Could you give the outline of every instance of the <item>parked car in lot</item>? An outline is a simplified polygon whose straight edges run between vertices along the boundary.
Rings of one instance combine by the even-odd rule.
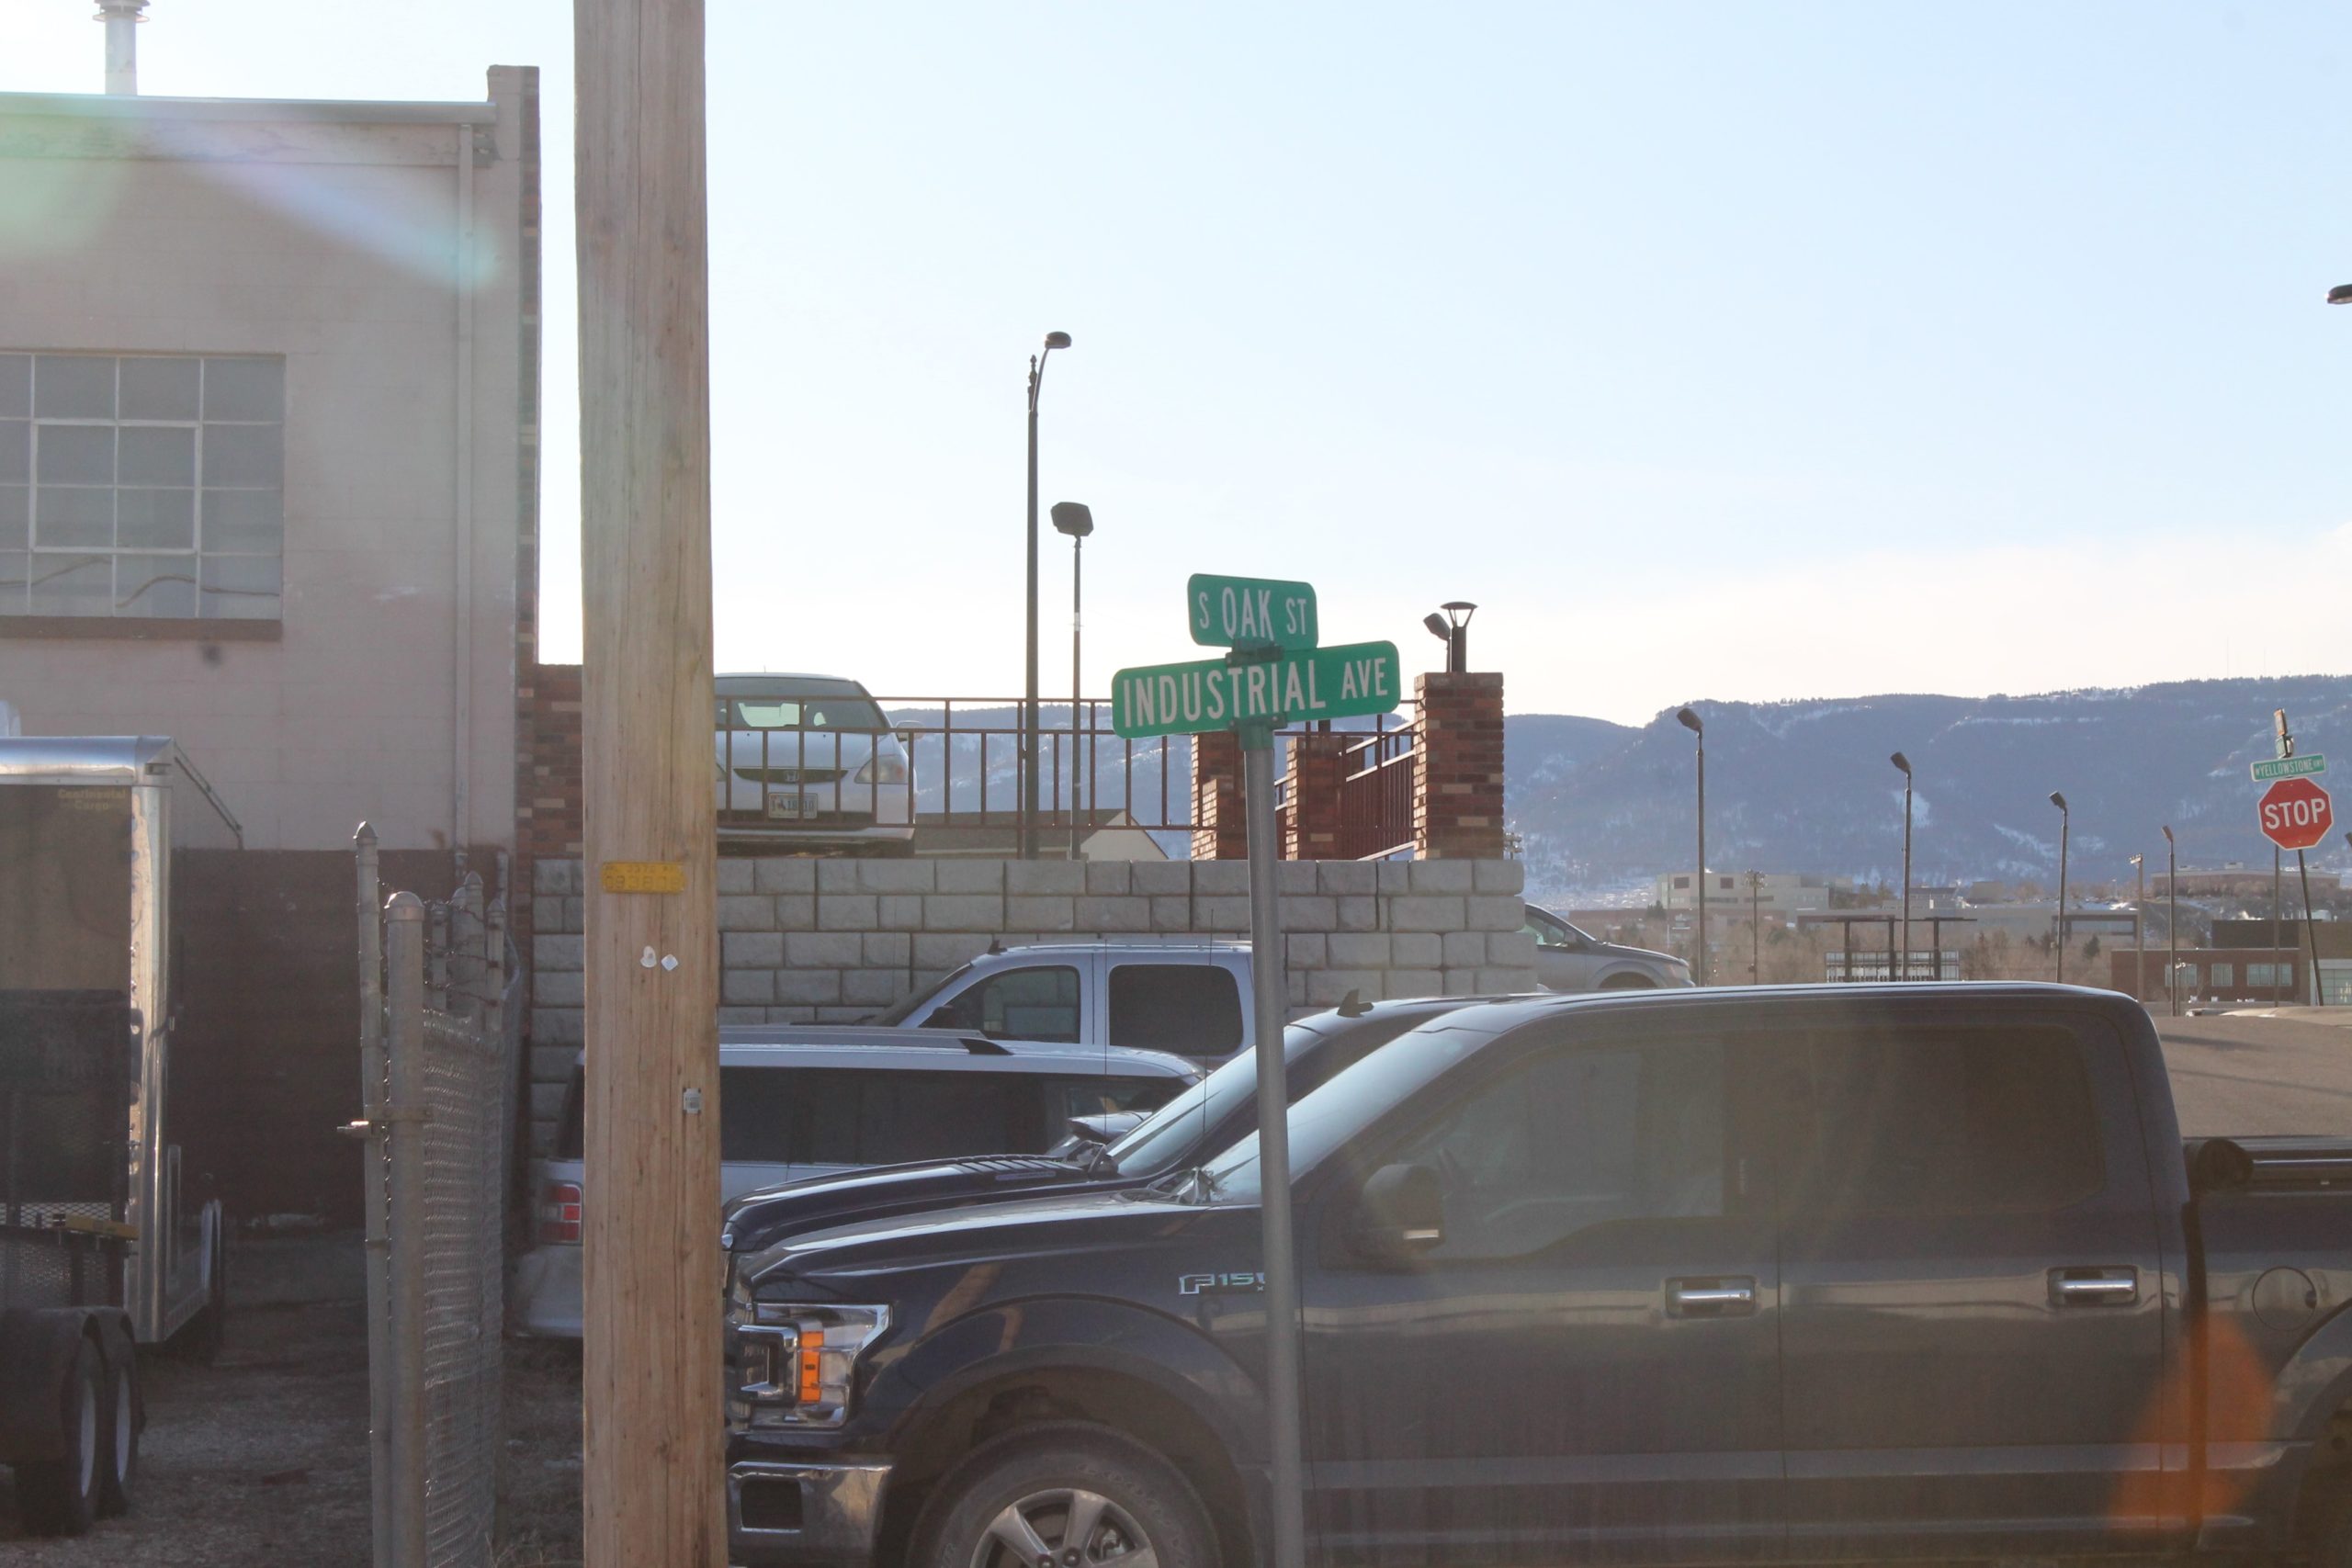
[[[1098,941],[994,948],[876,1016],[875,1023],[947,1029],[1029,1040],[1114,1044],[1168,1051],[1213,1063],[1255,1047],[1250,1006],[1250,949],[1247,942],[1148,943]]]
[[[961,1156],[1035,1155],[1061,1140],[1074,1117],[1154,1109],[1200,1079],[1194,1064],[1161,1053],[879,1029],[740,1025],[721,1030],[719,1098],[722,1199],[799,1178],[841,1174],[864,1168]],[[537,1196],[537,1244],[517,1263],[514,1283],[517,1322],[525,1332],[556,1337],[579,1337],[582,1314],[581,1237],[588,1185],[583,1168],[583,1069],[574,1066],[550,1156],[534,1163],[531,1190]]]
[[[1043,1157],[974,1157],[905,1164],[797,1181],[748,1192],[729,1204],[723,1235],[729,1250],[758,1251],[792,1234],[881,1216],[1057,1189],[1139,1187],[1174,1169],[1189,1168],[1255,1129],[1257,1062],[1254,1053],[1233,1058],[1140,1120],[1133,1111],[1080,1117],[1083,1123],[1135,1120],[1136,1124],[1114,1137],[1078,1139]],[[1365,1003],[1312,1015],[1288,1024],[1284,1035],[1286,1090],[1294,1102],[1340,1070],[1407,1031],[1478,999],[1441,998]]]
[[[717,677],[716,751],[718,829],[721,842],[731,847],[801,847],[820,851],[901,855],[912,852],[913,790],[908,750],[865,688],[854,680],[798,674],[723,674]]]
[[[1546,909],[1527,905],[1525,931],[1536,941],[1535,965],[1538,982],[1547,990],[1567,993],[1604,990],[1645,989],[1691,986],[1692,979],[1688,962],[1673,955],[1600,941]]]
[[[2121,995],[2040,985],[1686,990],[1505,1002],[1455,1010],[1412,1029],[1302,1098],[1289,1114],[1303,1316],[1307,1522],[1313,1561],[1357,1563],[1707,1563],[2225,1557],[2352,1564],[2352,1139],[2182,1140],[2152,1021]],[[1268,1513],[1259,1154],[1254,1135],[1148,1186],[931,1210],[794,1235],[729,1260],[729,1491],[734,1562],[963,1568],[1118,1562],[1189,1568],[1263,1561]]]

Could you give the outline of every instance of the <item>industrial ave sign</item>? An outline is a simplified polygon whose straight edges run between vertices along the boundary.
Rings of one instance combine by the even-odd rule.
[[[2258,818],[2263,834],[2283,851],[2306,851],[2324,840],[2333,827],[2332,801],[2325,790],[2307,777],[2290,777],[2274,782],[2258,800]]]
[[[1388,713],[1401,702],[1400,659],[1393,642],[1380,641],[1283,652],[1264,657],[1193,661],[1121,670],[1113,682],[1114,732],[1126,738],[1211,731],[1251,724],[1283,724]]]

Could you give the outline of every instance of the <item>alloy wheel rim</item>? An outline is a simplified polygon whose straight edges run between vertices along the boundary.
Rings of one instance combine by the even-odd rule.
[[[971,1557],[971,1568],[1090,1568],[1115,1562],[1121,1568],[1158,1568],[1155,1547],[1131,1513],[1102,1495],[1080,1488],[1055,1488],[1026,1495],[1005,1507],[989,1521]]]

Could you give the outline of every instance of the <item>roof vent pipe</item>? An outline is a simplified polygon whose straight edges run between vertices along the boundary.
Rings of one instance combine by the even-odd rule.
[[[96,17],[106,23],[106,93],[109,96],[138,96],[135,27],[144,19],[142,14],[150,0],[97,0],[99,9]]]

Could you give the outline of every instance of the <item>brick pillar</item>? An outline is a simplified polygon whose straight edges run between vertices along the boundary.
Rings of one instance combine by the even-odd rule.
[[[1449,674],[1432,672],[1417,677],[1416,693],[1419,705],[1417,772],[1414,798],[1416,857],[1422,859],[1504,859],[1504,771],[1503,676],[1498,672]]]
[[[1241,787],[1241,756],[1237,736],[1229,730],[1202,733],[1193,737],[1193,858],[1199,860],[1235,860],[1247,858],[1246,819]]]
[[[1356,738],[1347,734],[1313,732],[1292,737],[1285,781],[1290,807],[1284,812],[1283,858],[1293,860],[1322,860],[1344,858],[1340,852],[1340,790],[1345,767],[1343,749]]]
[[[521,707],[514,889],[510,896],[510,927],[523,951],[528,953],[534,926],[528,900],[534,886],[532,864],[537,858],[560,859],[580,857],[582,840],[582,667],[535,663],[525,667],[525,683],[518,692]]]

